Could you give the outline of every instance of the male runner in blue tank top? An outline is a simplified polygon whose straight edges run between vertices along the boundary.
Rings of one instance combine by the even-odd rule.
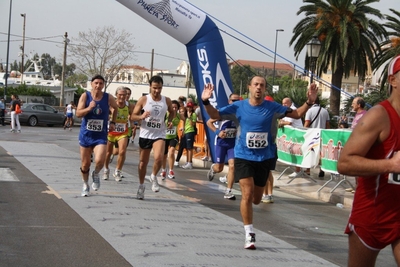
[[[91,176],[93,180],[92,188],[96,191],[100,188],[100,184],[99,171],[103,168],[106,155],[107,142],[109,110],[111,106],[113,109],[109,129],[110,131],[114,131],[118,107],[114,97],[102,91],[104,87],[105,80],[101,75],[97,75],[92,78],[91,83],[92,89],[82,94],[79,100],[76,111],[76,117],[83,118],[80,130],[79,137],[81,160],[82,161],[80,170],[81,170],[83,181],[84,182],[81,196],[89,196],[90,188],[88,184],[89,174],[91,162],[91,156],[93,152],[95,156],[95,169],[92,171]]]
[[[289,117],[297,119],[302,117],[313,104],[317,96],[318,89],[315,84],[311,84],[310,88],[307,93],[308,100],[300,107],[296,110],[286,107],[274,102],[264,100],[264,96],[266,91],[266,82],[264,78],[259,76],[254,76],[250,81],[248,86],[250,94],[249,99],[235,102],[218,110],[213,107],[209,100],[213,94],[214,86],[211,84],[206,84],[201,97],[204,106],[211,119],[232,119],[233,114],[239,122],[241,131],[237,133],[238,138],[235,147],[234,171],[235,181],[239,183],[242,194],[240,209],[246,235],[244,248],[249,249],[255,249],[255,234],[253,228],[253,213],[252,202],[256,205],[260,203],[268,177],[275,160],[275,146],[269,144],[273,144],[271,132],[272,123],[275,123],[276,116]]]

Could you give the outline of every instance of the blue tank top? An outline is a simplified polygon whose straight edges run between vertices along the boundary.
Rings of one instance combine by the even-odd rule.
[[[96,107],[86,115],[83,118],[80,131],[80,135],[89,136],[93,138],[101,138],[106,139],[107,137],[108,129],[109,105],[108,101],[109,97],[108,93],[103,93],[103,97],[100,101],[96,101]],[[86,94],[87,98],[86,100],[85,107],[89,106],[90,103],[93,99],[91,93],[87,91]]]
[[[237,128],[234,122],[230,120],[224,120],[218,122],[218,129],[221,131],[225,131],[226,135],[226,137],[225,138],[221,138],[217,136],[216,137],[216,145],[220,146],[225,147],[233,148],[235,146],[235,142],[237,130]]]
[[[247,98],[246,100],[235,102],[219,110],[220,115],[225,115],[234,114],[239,122],[240,126],[240,130],[237,134],[237,141],[234,149],[236,158],[259,162],[276,157],[276,149],[274,137],[275,133],[273,128],[276,123],[276,117],[283,117],[288,109],[288,108],[275,102],[267,101],[263,101],[259,106],[251,106]]]

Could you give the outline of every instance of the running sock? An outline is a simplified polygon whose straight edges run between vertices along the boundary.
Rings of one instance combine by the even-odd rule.
[[[251,224],[247,225],[244,225],[244,227],[246,235],[247,237],[250,233],[254,233],[253,229],[253,225]]]

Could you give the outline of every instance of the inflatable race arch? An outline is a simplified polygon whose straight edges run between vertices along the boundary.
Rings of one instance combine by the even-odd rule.
[[[116,0],[143,18],[186,46],[190,65],[192,72],[198,98],[204,123],[209,119],[209,117],[200,101],[202,92],[205,84],[210,83],[214,85],[214,92],[210,102],[216,109],[228,105],[228,98],[232,91],[232,87],[223,41],[218,28],[215,24],[205,13],[182,0]],[[215,134],[205,126],[211,153],[214,160],[214,142]]]

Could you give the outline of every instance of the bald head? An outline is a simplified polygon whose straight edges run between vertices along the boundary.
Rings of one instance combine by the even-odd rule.
[[[292,100],[289,98],[284,98],[282,101],[282,105],[287,107],[291,107],[292,103]]]

